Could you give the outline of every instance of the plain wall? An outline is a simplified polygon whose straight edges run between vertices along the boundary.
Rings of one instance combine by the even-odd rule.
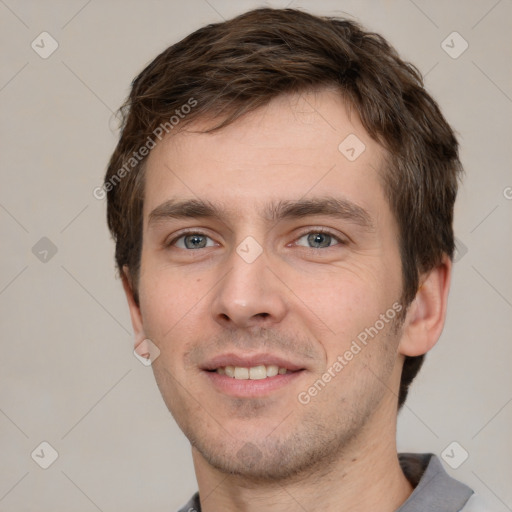
[[[117,139],[115,112],[127,94],[131,80],[160,51],[201,26],[264,4],[249,0],[133,1],[35,1],[8,0],[0,3],[0,106],[1,174],[0,197],[1,244],[0,305],[1,328],[0,389],[0,511],[101,511],[177,510],[197,488],[188,443],[164,405],[150,370],[133,357],[133,340],[126,301],[114,269],[113,245],[105,224],[105,201],[94,198],[93,189],[101,184],[106,165]],[[296,6],[317,14],[347,16],[386,36],[404,58],[413,62],[425,76],[426,85],[459,135],[466,175],[457,201],[455,227],[460,249],[454,269],[447,324],[437,347],[430,353],[398,422],[399,451],[433,452],[439,455],[455,440],[470,456],[456,471],[446,464],[447,471],[482,494],[500,511],[512,510],[512,371],[512,207],[511,138],[512,86],[510,33],[512,1],[328,0],[265,3],[274,7]],[[45,440],[60,454],[57,460],[44,471],[30,455]],[[51,56],[43,60],[30,45],[46,30],[60,45]],[[441,44],[455,30],[470,46],[457,58],[450,57]],[[462,38],[451,36],[452,53],[462,48]]]

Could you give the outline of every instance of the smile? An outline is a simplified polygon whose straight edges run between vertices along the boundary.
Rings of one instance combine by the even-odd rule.
[[[278,375],[283,375],[287,373],[292,373],[284,367],[279,367],[276,365],[259,365],[247,368],[248,367],[230,366],[220,367],[214,370],[218,374],[241,380],[259,380]]]

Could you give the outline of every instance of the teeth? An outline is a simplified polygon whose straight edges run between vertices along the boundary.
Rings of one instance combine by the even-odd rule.
[[[266,368],[263,364],[259,366],[249,368],[249,379],[253,380],[257,380],[266,378],[267,377],[267,373]]]
[[[240,367],[235,367],[234,370],[234,375],[235,379],[248,379],[249,377],[249,370],[248,368]]]
[[[277,375],[279,370],[278,366],[274,365],[270,365],[266,367],[266,375],[267,377],[271,377]],[[286,369],[284,369],[285,371],[286,374]]]
[[[287,373],[287,368],[280,368],[276,365],[259,365],[257,366],[248,368],[231,366],[221,367],[216,370],[216,373],[240,380],[259,380],[275,376],[279,374],[282,375]]]

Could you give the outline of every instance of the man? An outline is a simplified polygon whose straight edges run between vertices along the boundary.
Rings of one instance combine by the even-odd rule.
[[[221,24],[205,26],[163,52],[134,81],[124,109],[124,126],[106,175],[104,188],[108,194],[108,224],[116,243],[116,260],[129,304],[137,353],[149,359],[166,405],[190,442],[199,491],[181,511],[372,511],[389,512],[481,510],[471,489],[449,477],[433,454],[396,454],[396,418],[426,352],[436,344],[444,325],[454,246],[452,219],[460,167],[456,139],[414,67],[402,61],[384,39],[347,20],[320,18],[295,10],[258,9]]]

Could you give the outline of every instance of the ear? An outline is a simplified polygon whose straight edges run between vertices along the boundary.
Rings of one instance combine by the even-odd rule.
[[[452,262],[449,257],[445,255],[441,263],[429,272],[420,277],[420,286],[415,298],[410,305],[404,322],[403,333],[399,346],[399,352],[405,356],[417,356],[422,355],[431,350],[438,340],[444,327],[452,268]]]
[[[143,322],[140,308],[137,304],[135,299],[128,267],[125,265],[121,274],[124,291],[127,299],[133,329],[135,337],[135,347],[138,354],[140,349],[140,351],[145,352],[145,348],[141,345],[146,338],[143,326]],[[142,353],[138,355],[142,355]]]

